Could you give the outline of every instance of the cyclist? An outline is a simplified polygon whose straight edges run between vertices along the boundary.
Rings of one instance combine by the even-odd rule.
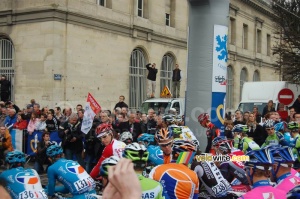
[[[159,146],[154,146],[153,144],[155,140],[154,139],[154,135],[145,133],[139,136],[137,140],[138,140],[139,144],[143,144],[147,149],[149,153],[149,158],[148,163],[146,168],[147,170],[148,166],[154,166],[159,165],[164,163],[163,154],[163,153]]]
[[[6,181],[6,187],[9,193],[13,199],[25,198],[29,198],[48,199],[47,195],[42,187],[40,178],[37,172],[33,169],[25,169],[23,168],[26,161],[25,154],[22,152],[16,150],[8,153],[7,152],[5,161],[9,164],[9,170],[2,172],[0,176],[0,180]]]
[[[283,191],[279,189],[272,187],[268,179],[270,175],[270,173],[271,167],[274,162],[271,154],[269,148],[262,148],[264,149],[257,150],[253,150],[247,153],[249,157],[249,161],[245,162],[245,167],[248,178],[249,176],[249,181],[253,187],[253,189],[242,196],[241,198],[248,199],[263,199],[268,198],[279,199],[286,198],[286,193]]]
[[[238,132],[238,135],[239,133],[241,139],[239,144],[238,148],[244,152],[242,153],[245,153],[252,150],[256,150],[260,149],[259,145],[254,141],[252,139],[248,138],[249,129],[247,125],[243,125],[239,124],[233,127],[234,132]]]
[[[294,139],[292,143],[290,143],[290,146],[293,147],[293,151],[296,161],[294,165],[296,168],[300,167],[300,146],[299,131],[299,127],[300,127],[299,123],[293,121],[289,123],[288,124],[288,128],[291,132],[291,134],[293,138]]]
[[[203,113],[198,116],[198,121],[202,127],[207,128],[206,132],[207,138],[207,146],[205,152],[206,153],[210,153],[212,145],[212,140],[216,137],[220,136],[220,130],[213,124],[211,122],[209,118],[209,114],[207,113]]]
[[[288,199],[300,199],[300,185],[297,186],[288,192],[287,196],[285,197]]]
[[[154,180],[147,178],[146,178],[142,175],[141,175],[147,164],[149,153],[144,145],[140,145],[137,143],[133,143],[126,146],[122,156],[133,161],[134,169],[135,170],[138,176],[142,189],[142,198],[164,199],[166,195],[168,199],[168,195],[163,191],[163,189],[162,185],[158,182]]]
[[[159,130],[158,130],[155,135],[155,138],[159,146],[163,153],[163,157],[164,163],[165,164],[172,162],[172,152],[173,136],[172,132],[170,132],[167,128],[163,128]]]
[[[170,199],[185,199],[190,198],[197,199],[198,195],[199,181],[196,173],[189,169],[185,164],[170,163],[166,164],[159,165],[153,168],[149,175],[149,178],[153,179],[160,182],[162,184]],[[174,161],[179,157],[181,152],[195,152],[196,147],[191,142],[183,140],[175,140],[173,144],[171,149]]]
[[[277,184],[276,188],[280,189],[286,192],[286,193],[292,189],[296,186],[300,184],[300,178],[295,176],[291,175],[291,169],[293,164],[295,160],[293,155],[292,148],[286,146],[282,147],[278,146],[273,146],[275,147],[270,148],[271,154],[273,157],[275,163],[273,166],[272,174]]]
[[[53,163],[48,169],[47,173],[48,181],[47,192],[48,190],[48,196],[53,197],[55,192],[61,192],[63,193],[68,192],[72,194],[72,198],[79,199],[87,199],[91,197],[90,194],[96,194],[95,187],[95,181],[91,177],[78,162],[72,160],[68,160],[62,157],[63,151],[61,147],[57,145],[52,145],[48,147],[46,153],[48,157],[50,157]],[[65,186],[62,187],[55,187],[56,183],[56,179]]]
[[[120,137],[120,141],[123,142],[127,145],[133,142],[133,138],[132,134],[128,131],[126,131],[122,133]]]
[[[100,174],[102,177],[102,185],[104,190],[106,186],[107,186],[109,181],[108,180],[108,167],[117,165],[118,161],[119,163],[120,158],[117,156],[111,156],[107,158],[101,163],[100,170]]]
[[[270,119],[268,120],[266,120],[264,124],[265,130],[267,131],[268,135],[264,143],[261,147],[262,148],[271,145],[277,145],[279,144],[283,146],[288,146],[288,144],[284,138],[284,136],[279,132],[275,131],[274,126],[274,120]]]
[[[113,134],[113,130],[111,125],[109,124],[103,123],[98,126],[96,130],[96,134],[98,139],[101,139],[102,142],[105,146],[104,150],[103,150],[101,158],[99,159],[97,164],[94,167],[90,174],[93,179],[95,179],[99,174],[99,169],[101,164],[103,160],[109,157],[114,155],[120,157],[122,157],[122,154],[124,149],[126,145],[125,143],[114,139]]]

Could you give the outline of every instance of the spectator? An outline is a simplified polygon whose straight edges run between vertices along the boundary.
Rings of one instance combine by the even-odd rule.
[[[47,115],[46,124],[46,128],[49,133],[53,132],[54,131],[58,131],[58,129],[60,125],[60,121],[55,118],[51,113],[48,113]]]
[[[179,69],[179,65],[177,64],[176,63],[175,68],[173,71],[172,80],[173,96],[173,97],[178,98],[180,97],[180,88],[181,74],[181,70]]]
[[[294,121],[295,108],[293,107],[289,107],[289,114],[286,120],[287,124],[288,123],[292,121]]]
[[[4,123],[7,116],[7,108],[5,107],[1,107],[1,111],[2,113],[0,117],[0,125],[5,125],[5,123]]]
[[[298,97],[294,102],[292,106],[293,108],[294,106],[295,112],[300,112],[300,95],[298,95]]]
[[[156,65],[154,62],[151,66],[151,63],[150,63],[146,65],[147,71],[148,69],[148,76],[147,74],[148,83],[147,81],[148,87],[147,96],[150,98],[154,98],[156,86],[156,75],[158,71],[155,67],[156,67]]]
[[[255,116],[252,112],[251,114],[250,112],[248,122],[246,123],[249,129],[248,137],[251,138],[260,146],[264,143],[266,138],[267,138],[268,134],[267,133],[262,126],[257,123],[256,120]]]
[[[59,123],[63,123],[65,121],[65,117],[61,112],[61,108],[59,107],[55,107],[54,112],[56,113],[54,114],[55,118],[56,118],[61,122]]]
[[[119,102],[115,105],[114,109],[116,109],[118,107],[122,109],[124,107],[128,108],[128,105],[124,102],[125,98],[122,94],[120,97],[119,95]]]
[[[66,107],[64,110],[63,115],[65,116],[65,120],[61,123],[68,121],[70,116],[72,113],[72,109],[70,107]]]
[[[76,110],[78,114],[78,111],[82,110],[83,108],[81,104],[79,104],[76,106]]]
[[[13,128],[20,129],[18,130],[23,130],[27,128],[28,122],[27,122],[25,114],[21,113],[22,114],[18,114],[17,118],[17,122],[13,125]]]
[[[142,133],[142,129],[141,128],[140,123],[139,123],[135,121],[136,117],[136,115],[135,113],[131,113],[129,116],[129,120],[125,122],[120,123],[119,128],[121,130],[121,134],[126,131],[128,131],[132,134],[133,138],[133,142],[137,142],[137,137]]]
[[[238,124],[245,124],[243,116],[243,114],[240,110],[236,110],[235,113],[235,119],[233,123],[234,126]]]
[[[147,125],[147,114],[143,113],[141,117],[141,121],[140,121],[142,132],[143,133],[147,133],[148,132]]]
[[[36,115],[36,117],[40,117],[41,113],[40,108],[40,106],[37,102],[35,105],[34,103],[33,110],[33,111]]]
[[[103,110],[100,114],[101,123],[109,123],[110,122],[109,119],[108,113],[104,111]]]
[[[26,107],[26,111],[25,109],[24,113],[26,117],[26,120],[29,121],[31,117],[31,113],[33,112],[33,106],[30,104],[29,103]]]
[[[252,111],[256,119],[256,122],[259,123],[261,122],[262,117],[258,110],[257,106],[254,106]]]
[[[8,114],[5,119],[4,124],[9,129],[11,129],[13,125],[17,122],[17,117],[16,110],[14,109],[8,109]]]
[[[246,124],[248,121],[250,111],[249,113],[249,111],[245,111],[243,115],[243,122]]]
[[[278,109],[277,113],[278,113],[281,119],[281,121],[286,121],[288,117],[288,111],[285,110],[284,105],[285,104],[279,103]]]
[[[3,125],[1,126],[0,127],[0,156],[1,160],[4,160],[7,153],[14,150],[13,148],[11,135],[10,134],[7,128]],[[4,163],[5,162],[1,163],[4,164]]]
[[[82,157],[83,145],[82,138],[83,140],[83,134],[81,131],[81,124],[78,120],[78,116],[76,113],[72,113],[69,117],[68,121],[59,126],[59,136],[62,140],[62,147],[64,151],[65,157],[65,158],[69,160],[73,160],[73,156],[75,155],[79,164],[84,168],[85,168],[84,162]]]
[[[8,80],[7,80],[5,75],[2,75],[1,78],[0,82],[1,86],[1,100],[5,102],[6,102],[10,99],[11,93],[11,82]]]
[[[157,123],[155,119],[155,111],[153,109],[149,109],[148,111],[147,126],[148,133],[154,134],[155,132],[152,131],[156,131]]]
[[[84,115],[84,109],[79,109],[81,110],[77,110],[78,118],[79,118],[79,122],[81,122],[82,123]]]
[[[272,100],[269,100],[268,103],[264,108],[262,114],[262,115],[264,118],[266,114],[270,112],[275,112],[275,108],[272,106],[274,105]]]
[[[227,118],[224,122],[225,131],[224,132],[225,136],[229,139],[233,139],[232,129],[233,127],[233,121],[231,120],[227,120]]]
[[[52,144],[50,141],[50,133],[46,131],[42,134],[42,141],[40,142],[38,142],[36,156],[35,164],[34,165],[34,169],[40,174],[44,172],[44,169],[43,164],[48,164],[48,166],[46,170],[46,172],[48,168],[51,164],[50,160],[47,157],[46,152],[48,147]]]
[[[48,106],[46,106],[42,108],[41,113],[42,114],[47,115],[49,111],[49,110]]]
[[[46,128],[46,122],[47,116],[45,114],[41,114],[39,121],[36,123],[35,128],[36,131],[44,131]]]
[[[6,107],[11,109],[15,109],[17,114],[19,111],[20,113],[20,108],[12,102],[10,101],[9,101],[5,103]]]
[[[39,121],[39,118],[37,116],[35,112],[34,111],[31,115],[31,117],[28,124],[27,129],[28,134],[31,135],[32,135],[32,134],[34,131],[36,127],[36,125]]]

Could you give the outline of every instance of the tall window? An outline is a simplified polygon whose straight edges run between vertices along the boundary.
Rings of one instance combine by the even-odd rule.
[[[160,77],[160,91],[165,87],[163,86],[168,86],[169,89],[172,90],[171,85],[172,87],[172,75],[175,64],[174,61],[174,57],[172,55],[168,54],[165,54],[162,60],[161,66]]]
[[[230,18],[230,30],[229,28],[230,34],[229,32],[230,36],[230,44],[231,44],[235,45],[236,39],[236,20],[234,18]]]
[[[271,35],[267,34],[267,56],[270,56],[271,54]]]
[[[226,107],[232,109],[233,107],[233,71],[232,66],[228,66],[227,69],[227,86],[226,103]]]
[[[244,82],[247,82],[248,80],[248,73],[246,68],[244,68],[241,70],[240,77],[240,99],[241,101],[242,91],[242,90]]]
[[[262,41],[262,37],[261,30],[257,29],[256,43],[257,49],[257,53],[261,53],[261,48],[262,44],[261,46]]]
[[[260,81],[260,76],[258,71],[256,70],[255,69],[253,76],[253,82]]]
[[[130,61],[130,69],[129,76],[130,74],[129,82],[130,80],[129,87],[129,104],[130,108],[134,108],[137,109],[140,107],[142,102],[146,99],[146,67],[145,67],[147,60],[146,60],[144,52],[140,49],[134,49],[131,54]]]
[[[248,25],[244,24],[243,25],[242,40],[242,48],[247,49],[248,49]]]
[[[1,75],[5,75],[7,80],[9,80],[11,83],[11,100],[14,100],[14,58],[14,47],[11,41],[5,38],[0,38],[0,73]]]
[[[165,0],[165,13],[166,17],[165,21],[166,20],[165,22],[166,26],[171,26],[171,21],[170,17],[171,13],[171,0]]]
[[[144,0],[138,0],[138,7],[137,5],[138,13],[139,18],[140,17],[144,17],[143,9],[144,7]]]
[[[170,26],[170,14],[166,13],[166,26]]]
[[[106,0],[97,0],[97,4],[101,6],[104,6],[105,8],[106,4]]]

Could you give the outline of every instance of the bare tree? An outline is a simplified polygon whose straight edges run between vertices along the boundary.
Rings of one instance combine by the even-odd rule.
[[[277,27],[275,32],[275,36],[276,43],[273,47],[273,54],[278,56],[279,58],[276,65],[277,69],[281,71],[282,76],[282,80],[300,84],[300,0],[272,0],[272,8],[274,11],[274,21]]]

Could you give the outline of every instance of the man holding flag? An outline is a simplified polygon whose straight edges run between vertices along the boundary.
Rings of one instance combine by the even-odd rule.
[[[86,134],[89,132],[92,127],[94,118],[97,113],[101,111],[101,107],[95,99],[90,93],[88,93],[87,102],[86,106],[85,107],[84,115],[81,128],[81,131]]]

